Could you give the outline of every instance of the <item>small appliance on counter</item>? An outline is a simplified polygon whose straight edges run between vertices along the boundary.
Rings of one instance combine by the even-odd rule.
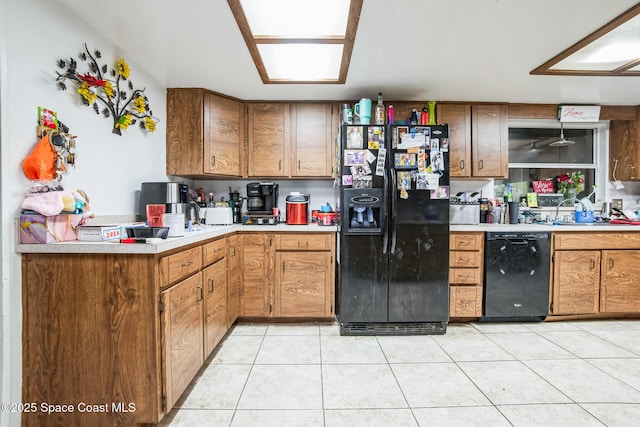
[[[165,213],[184,214],[186,228],[189,221],[193,219],[190,207],[189,192],[189,187],[185,184],[170,182],[142,182],[139,203],[139,216],[141,221],[147,221],[147,211],[146,206],[149,204],[165,204]]]
[[[286,224],[293,225],[305,225],[309,223],[309,203],[310,195],[297,192],[293,192],[288,196],[286,198]]]
[[[241,223],[248,225],[250,224],[263,225],[274,225],[278,223],[278,212],[277,205],[279,184],[271,182],[255,182],[247,184],[247,215]]]
[[[212,208],[206,208],[205,221],[205,225],[229,225],[235,223],[234,218],[233,209],[230,207],[214,207]]]
[[[450,224],[460,224],[477,225],[480,221],[481,211],[480,200],[476,196],[480,193],[476,192],[469,193],[465,192],[461,192],[450,198]]]
[[[239,192],[235,191],[230,188],[229,197],[230,195],[229,206],[232,210],[233,214],[233,223],[242,223],[242,206],[245,199],[240,196]]]

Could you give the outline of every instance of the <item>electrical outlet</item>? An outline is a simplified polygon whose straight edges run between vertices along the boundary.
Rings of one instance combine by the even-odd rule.
[[[615,208],[621,210],[623,209],[623,200],[621,199],[612,199],[612,208]]]

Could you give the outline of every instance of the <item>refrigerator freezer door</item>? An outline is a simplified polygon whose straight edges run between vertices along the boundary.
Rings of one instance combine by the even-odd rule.
[[[340,309],[339,317],[341,323],[358,322],[386,322],[388,305],[388,260],[382,249],[383,241],[383,236],[377,235],[363,235],[359,236],[343,235],[341,239],[341,280],[339,285]]]

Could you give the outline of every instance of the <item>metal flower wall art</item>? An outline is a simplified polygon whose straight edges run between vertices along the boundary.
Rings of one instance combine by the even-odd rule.
[[[153,115],[144,89],[135,89],[130,77],[130,68],[126,61],[122,58],[118,60],[114,67],[109,67],[105,64],[101,65],[98,61],[103,57],[98,50],[91,52],[85,43],[84,51],[79,54],[80,64],[72,57],[67,60],[63,59],[58,61],[58,66],[63,72],[57,71],[57,84],[60,89],[65,90],[70,82],[75,86],[83,104],[92,107],[95,112],[113,120],[113,127],[112,132],[119,135],[130,126],[138,123],[140,129],[150,132],[154,132],[158,121]],[[87,70],[83,72],[78,69],[79,65],[87,65]]]

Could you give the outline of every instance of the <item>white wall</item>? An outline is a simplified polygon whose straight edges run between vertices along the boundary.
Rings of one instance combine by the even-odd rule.
[[[21,291],[20,258],[14,251],[14,218],[19,215],[21,202],[30,183],[21,170],[22,159],[33,149],[36,142],[37,107],[41,106],[57,111],[59,117],[77,137],[77,168],[71,168],[61,182],[65,189],[84,189],[90,197],[93,210],[99,215],[131,215],[135,213],[136,193],[142,181],[166,180],[165,161],[166,90],[137,64],[83,23],[60,3],[48,0],[0,0],[0,115],[1,132],[0,136],[2,233],[2,339],[0,353],[2,357],[2,387],[0,391],[0,402],[21,402]],[[84,44],[101,51],[103,61],[111,67],[121,55],[130,64],[133,87],[145,87],[153,113],[160,120],[155,134],[145,134],[136,125],[120,136],[111,133],[112,121],[94,113],[91,108],[81,105],[79,96],[71,84],[68,91],[58,91],[55,80],[58,59],[73,57],[77,58]],[[1,412],[0,426],[19,425],[19,415]],[[86,67],[80,62],[78,72],[86,72]],[[144,17],[141,17],[141,31],[144,31]]]

